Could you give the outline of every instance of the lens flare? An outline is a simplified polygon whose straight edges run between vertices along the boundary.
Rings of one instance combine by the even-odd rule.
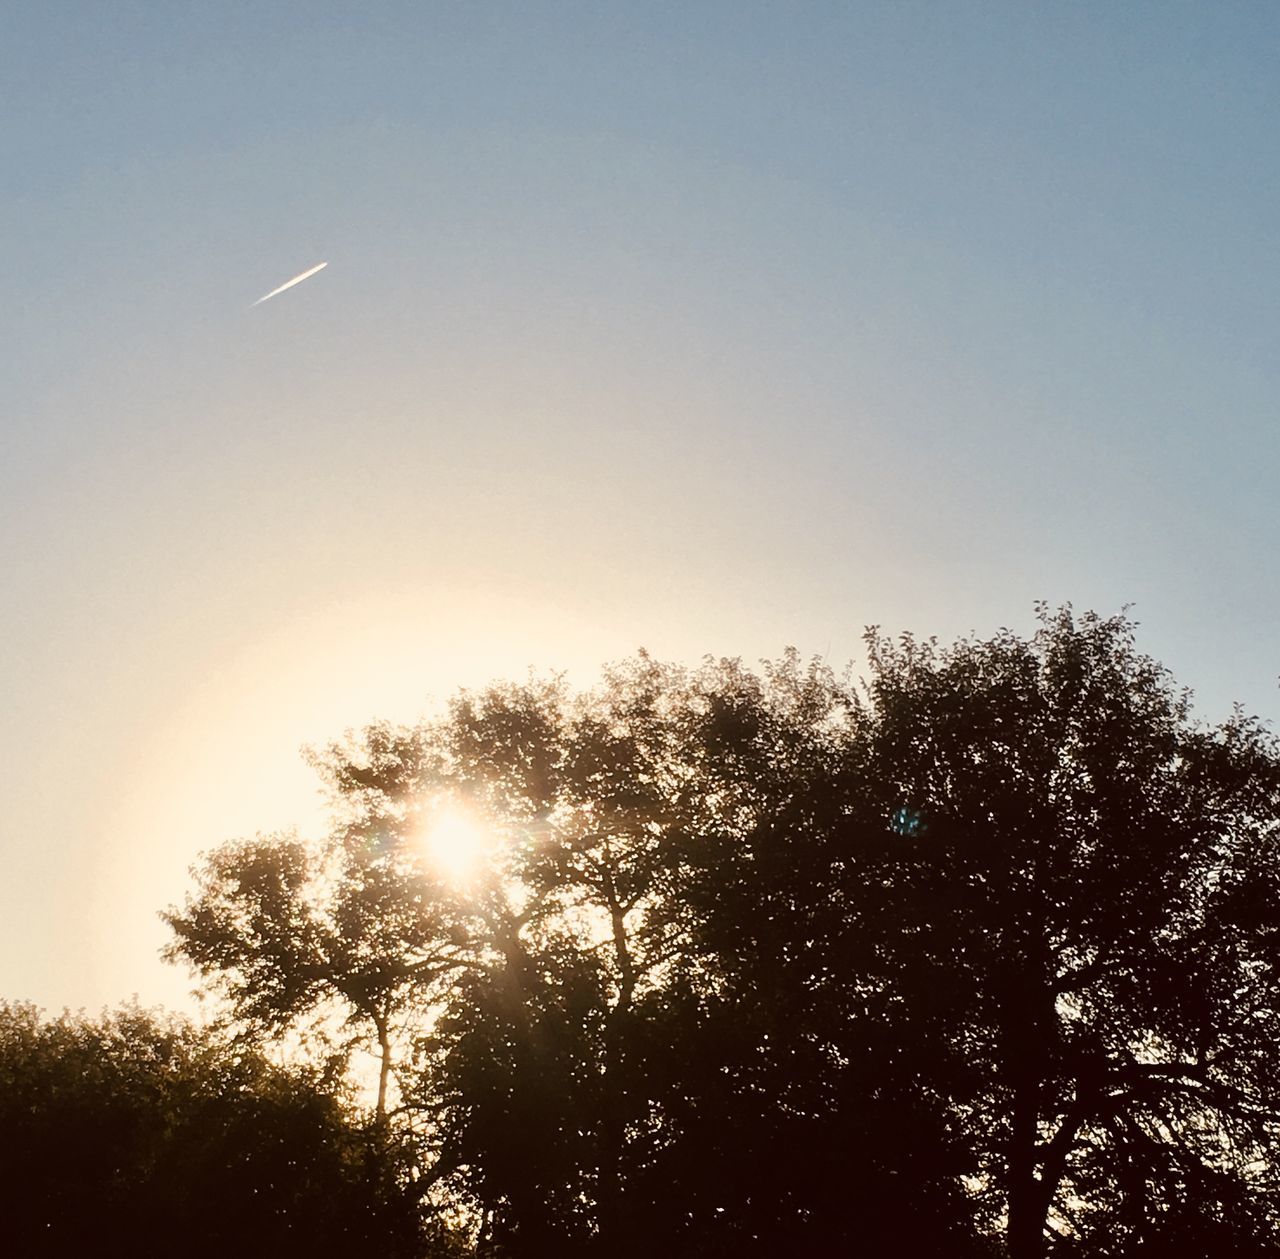
[[[434,870],[447,881],[454,884],[466,884],[475,880],[484,868],[493,846],[493,836],[473,815],[455,801],[443,799],[427,810],[419,835],[420,849]]]

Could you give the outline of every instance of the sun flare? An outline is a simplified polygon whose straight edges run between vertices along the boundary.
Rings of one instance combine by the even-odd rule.
[[[420,835],[420,848],[431,866],[449,883],[463,884],[473,881],[483,868],[492,846],[492,835],[473,814],[455,801],[445,800],[432,805],[426,812]]]

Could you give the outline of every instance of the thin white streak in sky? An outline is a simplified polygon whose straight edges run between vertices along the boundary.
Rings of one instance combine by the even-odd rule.
[[[328,265],[328,262],[322,262],[296,276],[252,303],[250,308],[254,307],[298,284],[316,273]]]

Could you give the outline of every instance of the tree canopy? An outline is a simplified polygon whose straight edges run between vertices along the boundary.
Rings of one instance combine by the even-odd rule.
[[[372,1142],[351,1119],[342,1099],[301,1066],[284,1069],[217,1033],[130,1007],[97,1019],[68,1015],[46,1020],[30,1005],[0,1004],[0,1228],[5,1252],[14,1255],[186,1255],[215,1257],[301,1254],[338,1257],[354,1254],[419,1255],[424,1241],[416,1214],[398,1186],[399,1174],[390,1148]]]
[[[731,659],[685,669],[638,654],[581,694],[554,678],[461,693],[441,717],[409,729],[377,723],[313,756],[333,801],[333,829],[316,841],[264,836],[210,853],[185,906],[169,911],[172,952],[223,994],[243,1036],[270,1038],[309,1019],[336,1065],[364,1038],[377,1049],[376,1130],[415,1150],[404,1184],[430,1214],[467,1220],[476,1253],[514,1255],[869,1253],[1056,1255],[1276,1254],[1280,1213],[1274,1153],[1280,1124],[1280,750],[1265,726],[1237,711],[1216,727],[1199,722],[1165,670],[1136,648],[1132,621],[1042,608],[1038,631],[951,644],[868,632],[868,677],[858,681],[791,653],[754,671]],[[436,861],[442,817],[463,818],[474,849],[466,869]]]

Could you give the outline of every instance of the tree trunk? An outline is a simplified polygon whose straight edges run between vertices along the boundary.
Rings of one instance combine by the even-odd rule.
[[[602,1117],[599,1216],[600,1235],[606,1253],[622,1253],[623,1204],[622,1170],[627,1108],[626,1061],[627,1024],[636,984],[636,971],[630,948],[626,924],[627,911],[620,902],[610,872],[606,869],[603,889],[611,919],[613,943],[619,983],[617,1001],[608,1016],[605,1032],[605,1066],[604,1113]]]
[[[1075,1097],[1055,1133],[1044,1149],[1037,1189],[1036,1211],[1042,1222],[1042,1234],[1050,1213],[1071,1152],[1086,1116],[1096,1106],[1097,1096],[1094,1087],[1077,1082]]]
[[[1018,1077],[1014,1090],[1009,1150],[1007,1164],[1008,1253],[1012,1259],[1040,1259],[1043,1254],[1045,1213],[1041,1203],[1040,1183],[1036,1176],[1039,1098],[1038,1081],[1022,1062],[1017,1065]]]
[[[1037,1169],[1039,1161],[1039,1124],[1043,1097],[1045,1057],[1056,1019],[1052,986],[1042,982],[1049,969],[1043,955],[1043,928],[1038,926],[1020,952],[1028,960],[1022,976],[1012,986],[1005,1020],[1006,1071],[1013,1090],[1007,1170],[1007,1243],[1010,1259],[1043,1259],[1048,1205]]]
[[[374,1013],[374,1019],[380,1053],[379,1081],[376,1108],[376,1121],[380,1129],[386,1123],[386,1104],[389,1078],[391,1069],[391,1048],[386,1015],[379,1011]]]

